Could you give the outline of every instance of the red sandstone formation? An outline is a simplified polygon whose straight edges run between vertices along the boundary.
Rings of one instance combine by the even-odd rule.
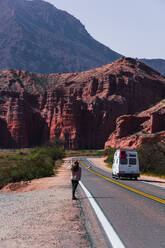
[[[129,148],[134,149],[138,147],[143,144],[149,143],[164,142],[165,144],[165,100],[162,100],[162,101],[147,110],[140,113],[136,115],[124,115],[117,118],[116,123],[116,129],[110,136],[105,144],[105,148],[111,147],[116,148]]]
[[[161,75],[144,64],[131,58],[123,58],[113,63],[93,70],[77,73],[55,74],[36,74],[23,71],[8,70],[0,72],[0,121],[1,125],[0,134],[0,147],[27,147],[43,143],[54,138],[60,138],[66,140],[66,148],[103,148],[105,143],[110,135],[115,129],[115,125],[116,119],[122,115],[130,115],[124,118],[136,118],[130,116],[138,112],[147,109],[151,104],[155,104],[165,98],[165,78]],[[127,125],[124,129],[124,135],[127,135]],[[153,117],[153,123],[157,123],[156,117]],[[152,129],[154,130],[157,124],[153,124]],[[147,117],[141,116],[141,121]],[[131,125],[130,129],[133,134],[132,126]]]

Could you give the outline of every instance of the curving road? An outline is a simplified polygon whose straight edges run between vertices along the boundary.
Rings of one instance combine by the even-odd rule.
[[[145,183],[143,181],[127,180],[116,180],[112,179],[111,174],[95,166],[87,169],[89,162],[86,158],[80,158],[83,171],[81,180],[83,184],[91,194],[100,207],[107,219],[111,224],[126,248],[165,248],[165,189],[160,187]],[[113,247],[118,248],[117,246],[107,243],[107,247]]]

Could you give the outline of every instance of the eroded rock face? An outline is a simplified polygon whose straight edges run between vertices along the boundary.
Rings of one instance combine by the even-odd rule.
[[[105,144],[105,148],[111,147],[116,148],[123,148],[134,149],[142,145],[143,144],[149,143],[164,142],[165,144],[165,100],[162,100],[161,102],[157,104],[153,107],[136,115],[124,115],[117,118],[116,123],[116,128],[115,130],[110,136]]]
[[[118,136],[127,135],[127,125],[129,126],[129,132],[133,133],[134,129],[129,124],[129,119],[138,124],[145,123],[146,116],[136,117],[131,117],[135,113],[147,109],[151,104],[155,104],[159,101],[165,98],[165,78],[150,68],[138,61],[128,58],[122,58],[116,62],[93,70],[77,73],[55,74],[36,74],[23,71],[8,70],[0,72],[0,121],[1,125],[0,134],[0,147],[28,147],[33,145],[40,144],[55,138],[65,139],[67,148],[103,148],[105,143],[110,135],[115,129],[116,119],[123,115],[129,115],[124,117],[127,120],[127,124],[121,119],[121,130],[118,130]],[[157,126],[161,129],[157,115],[153,115],[153,123],[151,132],[153,130],[157,130]],[[139,126],[136,130],[139,131]]]

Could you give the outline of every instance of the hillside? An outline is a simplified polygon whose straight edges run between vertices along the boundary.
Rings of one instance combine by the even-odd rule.
[[[165,60],[161,59],[140,59],[140,61],[146,64],[162,74],[163,75],[165,76]]]
[[[66,12],[58,9],[49,3],[39,0],[27,1],[29,0],[0,0],[0,7],[1,11],[0,18],[0,70],[12,69],[23,70],[39,73],[74,72],[87,70],[107,64],[118,59],[118,58],[122,56],[93,39],[86,30],[79,20]]]

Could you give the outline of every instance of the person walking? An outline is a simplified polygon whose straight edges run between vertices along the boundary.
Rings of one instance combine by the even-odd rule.
[[[79,183],[79,182],[81,178],[81,167],[79,166],[79,162],[77,159],[73,164],[72,162],[71,170],[72,174],[71,174],[72,190],[72,200],[77,200],[77,198],[75,196],[75,192]]]

